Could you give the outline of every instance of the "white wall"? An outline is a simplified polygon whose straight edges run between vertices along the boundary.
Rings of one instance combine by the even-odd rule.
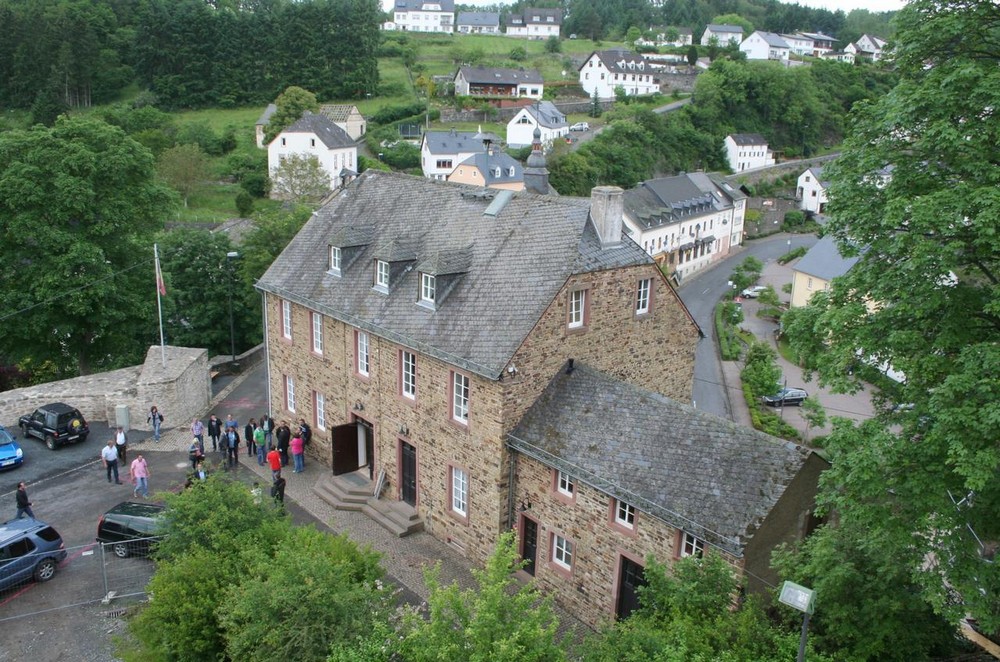
[[[538,123],[527,110],[523,109],[508,122],[506,142],[512,147],[522,147],[531,145],[533,141],[533,132]],[[557,128],[552,128],[540,126],[541,139],[543,146],[547,149],[551,147],[553,141],[566,136],[569,132],[568,124]],[[528,122],[520,123],[525,117]]]
[[[819,213],[822,211],[822,206],[828,202],[826,189],[822,185],[811,170],[807,170],[798,177],[797,184],[797,195],[800,199],[799,205],[801,210]]]
[[[593,95],[595,88],[600,99],[612,99],[615,95],[615,88],[621,86],[625,89],[626,95],[630,96],[652,94],[659,91],[659,85],[653,81],[653,71],[651,66],[643,61],[636,64],[636,68],[625,73],[611,73],[595,53],[579,71],[580,85],[589,96]]]
[[[775,160],[767,145],[738,145],[728,135],[724,142],[730,167],[735,173],[775,164]]]
[[[273,178],[281,162],[282,157],[290,155],[315,156],[323,169],[330,177],[331,190],[342,185],[341,179],[339,175],[342,169],[346,167],[357,172],[357,147],[353,146],[329,150],[315,134],[307,133],[283,133],[278,135],[268,148],[268,163],[270,176]]]

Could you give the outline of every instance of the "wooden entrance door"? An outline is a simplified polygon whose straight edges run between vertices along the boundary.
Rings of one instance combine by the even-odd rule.
[[[356,471],[359,466],[358,441],[358,423],[351,423],[333,427],[331,431],[332,449],[332,466],[334,475],[339,475]]]
[[[533,576],[534,576],[537,557],[538,535],[538,527],[536,522],[529,518],[522,516],[521,526],[522,538],[522,558],[525,562],[524,571]]]
[[[622,557],[620,567],[617,605],[616,606],[616,614],[619,619],[625,619],[635,610],[639,607],[637,588],[646,584],[643,566],[627,558]]]
[[[401,450],[400,480],[401,494],[401,500],[416,508],[417,490],[417,479],[416,481],[417,467],[416,448],[407,442],[400,440]]]

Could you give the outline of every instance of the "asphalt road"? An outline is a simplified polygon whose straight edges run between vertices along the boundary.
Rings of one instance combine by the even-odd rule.
[[[694,405],[699,409],[730,420],[734,419],[729,397],[738,397],[739,394],[726,394],[714,326],[714,307],[729,288],[728,282],[733,269],[748,256],[755,256],[766,264],[776,259],[790,250],[801,246],[810,247],[818,241],[816,235],[797,235],[779,234],[767,238],[746,242],[745,249],[683,283],[679,291],[681,298],[706,336],[699,342],[696,351],[693,392]]]

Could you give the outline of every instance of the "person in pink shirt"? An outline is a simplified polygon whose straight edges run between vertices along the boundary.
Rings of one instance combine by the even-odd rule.
[[[149,494],[148,489],[148,485],[149,471],[147,463],[143,456],[140,453],[132,462],[130,466],[130,478],[134,486],[133,497],[141,495],[144,498],[148,498]]]
[[[304,471],[304,441],[300,433],[296,433],[291,440],[290,445],[290,449],[293,457],[294,465],[293,473],[300,473]]]

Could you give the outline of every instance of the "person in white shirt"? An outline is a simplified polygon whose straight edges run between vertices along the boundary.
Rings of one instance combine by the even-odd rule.
[[[124,464],[126,462],[127,440],[126,434],[122,426],[118,426],[117,429],[115,440],[120,462]]]
[[[107,471],[107,479],[109,483],[112,482],[112,473],[114,477],[115,484],[122,484],[119,478],[119,473],[118,468],[119,460],[118,451],[116,447],[116,443],[114,439],[109,439],[106,446],[101,450],[101,456],[103,464]]]

